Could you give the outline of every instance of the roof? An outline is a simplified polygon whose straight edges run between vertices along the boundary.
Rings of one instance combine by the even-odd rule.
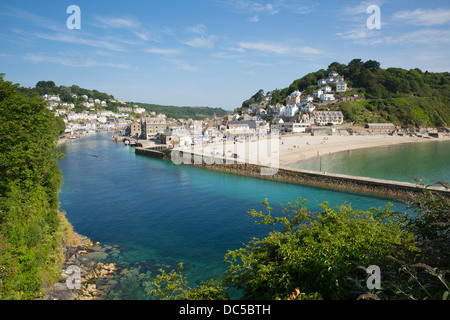
[[[384,127],[388,126],[390,127],[394,127],[394,124],[390,123],[371,123],[367,124],[367,126],[372,127]]]

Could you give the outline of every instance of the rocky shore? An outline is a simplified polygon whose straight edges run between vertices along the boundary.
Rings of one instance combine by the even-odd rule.
[[[79,235],[80,240],[78,246],[66,246],[63,250],[65,261],[61,270],[59,281],[53,287],[49,289],[43,300],[101,300],[102,292],[103,288],[99,287],[95,284],[96,280],[112,277],[116,273],[117,269],[116,265],[112,263],[104,263],[94,258],[102,256],[102,250],[98,242],[94,242],[85,236]]]

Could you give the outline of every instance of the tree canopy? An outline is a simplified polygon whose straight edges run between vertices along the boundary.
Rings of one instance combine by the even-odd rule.
[[[55,117],[46,107],[46,103],[36,96],[30,98],[17,91],[18,86],[4,80],[4,76],[0,74],[0,299],[33,299],[41,295],[44,282],[51,282],[59,273],[59,263],[61,259],[62,223],[63,219],[59,212],[58,193],[62,179],[57,161],[62,155],[55,151],[56,139],[64,129],[59,118]]]

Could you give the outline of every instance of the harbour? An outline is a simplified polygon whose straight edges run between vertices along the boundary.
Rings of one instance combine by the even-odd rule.
[[[157,274],[159,268],[171,270],[180,262],[185,263],[185,272],[191,284],[220,275],[227,267],[223,259],[226,252],[240,247],[254,237],[264,237],[272,229],[265,226],[257,225],[248,212],[253,209],[264,210],[262,203],[266,198],[279,211],[278,203],[295,202],[298,198],[307,199],[309,210],[320,210],[320,203],[327,202],[334,207],[346,203],[357,209],[366,210],[373,208],[383,209],[389,203],[393,203],[393,210],[408,211],[408,206],[403,202],[380,196],[376,197],[354,192],[341,192],[324,188],[284,183],[247,176],[213,171],[198,167],[175,164],[169,161],[136,155],[135,149],[112,140],[109,134],[101,134],[68,143],[58,147],[67,156],[59,163],[65,179],[60,194],[61,208],[78,233],[85,235],[107,246],[116,248],[113,255],[102,258],[117,265],[120,270],[112,281],[112,290],[103,299],[150,299],[145,283]]]

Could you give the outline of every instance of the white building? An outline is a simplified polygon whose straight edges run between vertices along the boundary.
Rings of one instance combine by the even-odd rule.
[[[146,109],[142,108],[138,108],[140,107],[134,109],[134,113],[138,114],[142,114],[146,112]],[[130,107],[129,109],[131,109]]]
[[[312,103],[314,99],[314,98],[310,96],[305,96],[307,97],[302,97],[301,100],[301,104]]]
[[[326,79],[320,79],[318,82],[318,86],[323,86],[327,84],[327,83]]]
[[[313,92],[313,97],[319,98],[325,93],[321,90],[317,90]]]
[[[334,101],[335,99],[335,98],[334,94],[324,94],[319,98],[323,101]]]
[[[299,112],[299,108],[295,105],[287,105],[284,111],[284,116],[287,117],[293,117]]]
[[[274,118],[275,117],[282,117],[285,113],[286,106],[285,108],[285,106],[281,104],[277,104],[274,109],[275,109],[276,114],[275,112]]]
[[[345,92],[347,89],[347,83],[344,81],[338,81],[336,84],[336,91],[339,92]]]
[[[307,129],[310,128],[311,124],[309,123],[288,122],[287,122],[283,123],[281,123],[275,126],[277,127],[275,128],[279,128],[279,132],[282,133],[299,133],[306,132]],[[274,128],[271,130],[275,130],[275,129],[274,125],[272,128]]]
[[[343,123],[344,119],[343,113],[340,111],[314,111],[313,114],[314,121],[316,124],[323,125],[327,125],[331,123],[335,125],[339,125]]]
[[[301,105],[300,110],[300,111],[305,112],[312,112],[314,111],[316,107],[312,103],[309,103]]]
[[[328,86],[325,86],[320,89],[325,93],[331,93],[332,91],[332,87]]]
[[[286,98],[286,104],[289,105],[295,105],[301,102],[301,97],[302,93],[301,92],[297,90],[290,94],[291,95]]]

